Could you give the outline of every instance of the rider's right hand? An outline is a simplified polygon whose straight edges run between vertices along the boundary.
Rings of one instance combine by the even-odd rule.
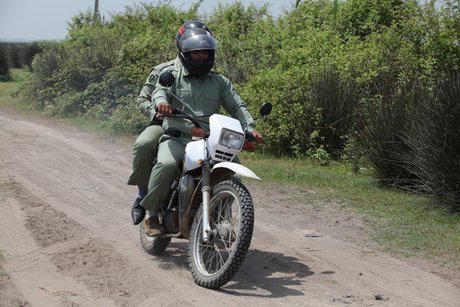
[[[156,109],[157,112],[159,117],[163,117],[165,115],[169,115],[173,113],[173,109],[171,105],[165,102],[160,102],[162,103],[157,104]]]

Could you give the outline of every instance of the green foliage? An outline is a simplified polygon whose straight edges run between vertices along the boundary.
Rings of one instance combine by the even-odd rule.
[[[19,44],[8,44],[8,48],[11,66],[12,67],[16,68],[20,68],[23,66],[21,58],[21,51],[18,45]]]
[[[274,66],[277,62],[276,51],[280,49],[282,41],[277,35],[275,23],[272,18],[268,13],[266,5],[258,8],[251,4],[246,8],[240,2],[236,2],[228,6],[218,5],[209,20],[208,25],[219,42],[217,54],[217,65],[222,73],[229,77],[232,81],[238,84],[247,82],[251,75],[252,75],[262,68]]]
[[[131,83],[141,86],[152,67],[176,57],[177,53],[176,43],[174,39],[178,29],[185,20],[196,19],[196,13],[197,7],[192,6],[188,11],[184,12],[178,11],[172,7],[166,5],[155,7],[144,3],[141,7],[127,8],[127,14],[115,16],[113,21],[110,25],[111,31],[124,38],[125,42],[121,47],[118,56],[117,66],[122,68],[123,76]]]
[[[112,120],[112,116],[117,115],[116,121],[125,118],[117,108],[126,105],[125,100],[129,95],[133,112],[135,112],[133,100],[151,67],[174,57],[175,44],[173,38],[183,20],[193,16],[193,12],[179,12],[167,5],[155,6],[145,5],[127,9],[125,14],[114,16],[111,22],[93,24],[90,12],[80,14],[74,17],[69,25],[69,38],[62,43],[45,46],[44,52],[37,57],[32,66],[33,74],[30,82],[24,91],[25,96],[33,99],[33,104],[51,114],[67,116],[87,113],[105,120]],[[138,125],[129,120],[133,125],[125,124],[116,124],[130,131],[138,130]]]
[[[341,11],[338,30],[345,35],[350,35],[364,37],[372,33],[378,32],[399,22],[399,14],[405,3],[401,0],[349,0],[344,2]]]
[[[41,46],[42,42],[32,42],[28,43],[18,42],[0,42],[0,48],[3,48],[9,65],[12,68],[17,68],[30,67],[33,60],[34,56],[42,51]]]
[[[427,149],[426,161],[415,168],[409,161],[417,161],[414,156],[422,157],[415,148],[438,148],[443,135],[441,130],[431,129],[434,134],[422,140],[416,128],[421,125],[419,117],[440,127],[435,114],[456,114],[454,108],[459,96],[439,94],[439,88],[446,88],[442,93],[455,93],[452,82],[440,87],[437,82],[444,79],[446,70],[460,71],[460,11],[458,3],[448,2],[440,9],[434,9],[433,3],[421,4],[417,1],[387,0],[307,0],[295,2],[295,9],[275,19],[268,14],[267,7],[245,6],[239,1],[226,5],[217,5],[213,13],[204,19],[219,42],[215,68],[233,80],[254,115],[263,102],[270,101],[275,105],[272,115],[257,126],[267,138],[262,150],[277,156],[309,157],[324,165],[347,156],[358,162],[359,155],[373,167],[374,174],[384,183],[407,188],[416,188],[433,194],[454,190],[455,185],[433,187],[432,183],[447,182],[439,173],[429,179],[423,172],[435,173],[425,165],[435,165],[443,173],[456,167],[446,162],[439,166],[437,161],[459,160],[453,153],[438,156]],[[167,4],[152,5],[146,4],[126,8],[124,13],[111,16],[111,20],[94,23],[91,12],[81,13],[70,21],[68,38],[64,42],[43,44],[43,51],[34,57],[30,75],[23,93],[29,104],[53,114],[64,116],[89,115],[106,122],[116,131],[139,131],[146,122],[135,110],[135,98],[151,67],[174,58],[177,54],[174,38],[177,30],[186,19],[198,19],[197,10],[202,1],[197,1],[186,11],[178,10]],[[410,138],[421,145],[406,142],[408,130],[412,133]],[[419,107],[429,119],[414,111]],[[449,177],[448,181],[455,182],[456,177]],[[419,89],[421,83],[427,92]]]
[[[274,107],[272,114],[268,117],[266,121],[260,124],[260,128],[264,133],[266,140],[264,147],[267,150],[277,155],[290,154],[297,152],[300,156],[308,148],[309,138],[312,131],[313,123],[309,117],[304,115],[308,114],[312,107],[303,88],[303,75],[288,71],[284,71],[278,67],[258,75],[252,79],[242,93],[251,106],[255,109],[264,101],[269,101],[273,103]],[[267,91],[266,88],[277,89],[272,91]]]

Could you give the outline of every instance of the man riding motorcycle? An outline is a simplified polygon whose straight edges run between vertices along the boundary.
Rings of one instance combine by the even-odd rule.
[[[133,224],[136,225],[142,221],[145,215],[145,210],[140,204],[143,198],[147,195],[149,178],[156,161],[159,139],[163,134],[162,119],[158,118],[152,99],[152,94],[156,86],[160,73],[165,69],[182,65],[178,57],[175,59],[155,66],[151,71],[137,99],[137,109],[147,116],[150,120],[150,124],[137,138],[133,147],[132,153],[133,157],[132,166],[133,171],[128,180],[128,185],[134,185],[138,186],[138,194],[132,206],[131,213]],[[199,28],[208,31],[211,35],[211,31],[203,22],[196,20],[191,20],[184,23],[179,29],[175,38],[178,49],[181,36],[189,29],[195,29]]]
[[[251,132],[256,139],[261,140],[262,136],[255,128],[255,123],[243,101],[226,77],[211,70],[214,64],[217,42],[209,32],[203,29],[195,28],[184,32],[179,41],[179,54],[180,64],[169,69],[173,74],[176,80],[174,85],[169,90],[157,83],[152,96],[152,101],[156,108],[158,117],[164,117],[162,129],[173,128],[181,132],[179,136],[162,135],[160,139],[157,164],[153,167],[148,186],[148,193],[139,204],[148,211],[144,223],[145,233],[149,236],[156,236],[162,234],[162,228],[158,218],[158,212],[161,206],[166,200],[172,183],[179,174],[186,144],[192,140],[192,130],[194,136],[199,135],[191,122],[182,118],[175,118],[166,116],[172,113],[176,107],[189,116],[207,119],[211,114],[219,113],[221,106],[233,117],[239,120],[244,130]]]

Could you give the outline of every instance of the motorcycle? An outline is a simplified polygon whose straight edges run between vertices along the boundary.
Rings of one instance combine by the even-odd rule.
[[[172,238],[188,239],[188,265],[195,283],[205,288],[216,289],[226,284],[236,273],[242,264],[250,246],[254,224],[254,207],[251,195],[240,179],[241,176],[260,180],[258,176],[248,168],[233,161],[243,149],[250,150],[254,148],[255,141],[251,133],[244,132],[239,121],[233,118],[218,114],[214,114],[209,117],[209,129],[201,139],[193,140],[186,145],[181,175],[174,181],[170,191],[169,202],[160,208],[160,220],[165,231],[161,236],[150,237],[145,234],[144,227],[140,226],[140,241],[145,252],[152,255],[159,255],[167,248]],[[175,79],[171,72],[165,72],[160,77],[160,83],[167,88],[174,84]],[[198,118],[193,118],[177,110],[170,116],[188,119],[198,128],[203,128]],[[260,110],[260,117],[265,118],[271,111],[272,107],[271,103],[265,103]],[[174,136],[178,131],[168,130],[164,133]]]

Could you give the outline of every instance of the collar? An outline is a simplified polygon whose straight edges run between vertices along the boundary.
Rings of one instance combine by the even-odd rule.
[[[191,75],[188,71],[183,65],[181,68],[181,72],[183,73],[181,73],[184,77],[191,76]]]
[[[187,76],[194,77],[194,76],[190,74],[186,68],[180,63],[181,67],[180,65],[181,74],[182,76],[187,77]],[[215,72],[214,69],[210,69],[212,70],[207,74],[201,77],[202,78],[206,78],[210,76],[210,74],[214,73]]]

